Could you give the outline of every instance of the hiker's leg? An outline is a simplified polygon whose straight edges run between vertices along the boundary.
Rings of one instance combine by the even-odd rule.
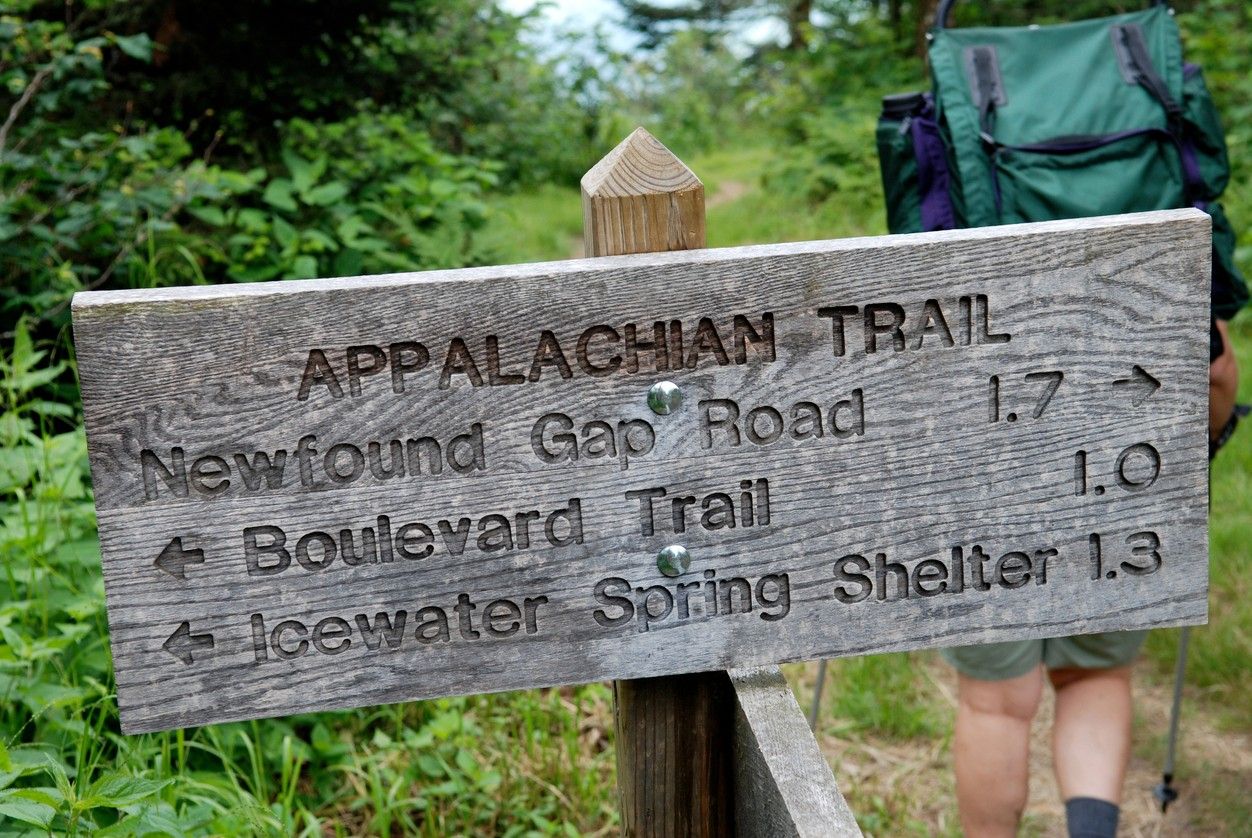
[[[1042,694],[1043,668],[1038,665],[1024,675],[1004,680],[986,681],[959,674],[959,694],[954,749],[958,802],[963,829],[968,838],[996,838],[1000,836],[1014,836],[1027,800],[1030,726]]]
[[[1210,436],[1215,437],[1220,434],[1229,419],[1235,404],[1238,381],[1238,372],[1234,352],[1230,342],[1226,321],[1216,320],[1216,327],[1223,340],[1223,354],[1211,362],[1210,369],[1210,391],[1209,402]]]
[[[1121,666],[1107,669],[1062,668],[1048,671],[1056,692],[1055,718],[1053,735],[1055,768],[1062,799],[1067,800],[1078,797],[1094,798],[1120,804],[1131,744],[1131,666]]]

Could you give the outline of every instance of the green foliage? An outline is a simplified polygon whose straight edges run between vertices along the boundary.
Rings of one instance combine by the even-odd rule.
[[[8,333],[22,312],[34,311],[60,329],[67,323],[66,302],[75,290],[104,283],[133,284],[137,275],[159,274],[169,282],[189,282],[199,278],[198,255],[205,245],[182,235],[173,220],[182,208],[197,202],[224,199],[229,193],[227,180],[220,171],[188,158],[189,148],[179,133],[166,129],[131,128],[102,121],[94,130],[84,130],[70,116],[87,108],[106,86],[100,77],[104,48],[117,37],[69,38],[62,25],[8,17],[0,19],[0,82],[11,95],[10,116],[0,136],[0,244],[7,255],[0,267],[0,284],[5,290],[0,323]],[[122,40],[130,51],[139,51],[138,41]]]
[[[749,75],[743,61],[730,51],[724,38],[694,30],[686,30],[667,39],[663,48],[653,55],[618,56],[618,84],[613,93],[611,111],[620,114],[617,133],[624,135],[636,124],[643,124],[662,136],[663,142],[682,158],[731,143],[742,133]]]
[[[1252,77],[1247,68],[1247,54],[1252,41],[1252,7],[1237,0],[1199,0],[1191,13],[1179,15],[1187,60],[1201,64],[1218,108],[1227,137],[1232,177],[1222,200],[1238,236],[1237,260],[1246,277],[1252,275]]]
[[[332,123],[362,111],[404,113],[445,151],[500,161],[507,180],[575,179],[595,160],[596,120],[569,91],[553,62],[542,57],[525,34],[536,18],[509,13],[492,0],[366,0],[310,3],[305,0],[206,0],[177,4],[162,0],[115,3],[95,1],[77,5],[74,28],[118,49],[98,70],[102,106],[107,113],[127,113],[139,121],[172,127],[187,136],[197,156],[210,147],[240,169],[271,157],[268,151],[283,142],[283,128],[293,120]],[[50,25],[67,17],[61,0],[26,1],[32,25]]]
[[[283,171],[267,180],[259,170],[252,174],[256,188],[248,200],[227,208],[209,207],[197,214],[201,221],[227,230],[228,276],[243,281],[385,272],[459,266],[481,262],[472,234],[484,221],[485,208],[479,199],[482,190],[495,184],[498,166],[439,152],[428,134],[397,114],[362,115],[324,126],[297,120],[287,127],[288,140],[281,155]]]
[[[421,122],[408,114],[363,112],[337,123],[292,122],[283,129],[282,152],[272,164],[236,170],[209,162],[210,154],[194,155],[190,141],[178,130],[90,116],[110,91],[102,70],[109,49],[138,60],[149,54],[147,36],[70,38],[62,24],[7,16],[0,21],[0,85],[10,93],[9,117],[0,133],[0,242],[6,257],[0,265],[0,333],[11,333],[18,319],[29,315],[38,335],[47,337],[68,332],[70,296],[79,290],[350,274],[456,266],[482,261],[473,236],[484,219],[481,191],[494,185],[501,165],[443,152]],[[59,379],[60,398],[71,399],[72,381]]]
[[[768,180],[768,186],[816,205],[831,202],[837,203],[843,211],[854,211],[858,205],[878,216],[883,216],[880,202],[875,201],[873,206],[866,207],[863,196],[880,194],[881,188],[874,134],[877,112],[873,104],[859,102],[831,107],[800,117],[796,126],[802,138],[801,144],[779,159]]]
[[[0,353],[0,650],[0,835],[31,829],[58,834],[390,834],[579,834],[615,821],[610,797],[603,794],[612,761],[604,730],[609,696],[603,687],[435,702],[139,737],[119,734],[85,449],[68,344],[69,296],[82,289],[288,278],[458,266],[486,259],[475,235],[487,216],[483,196],[507,170],[569,174],[585,136],[573,102],[556,107],[555,80],[514,37],[518,21],[492,30],[497,13],[448,17],[460,34],[442,46],[440,73],[473,80],[480,98],[422,85],[410,62],[388,65],[383,52],[424,50],[453,33],[446,28],[410,32],[393,20],[386,41],[362,46],[385,66],[385,79],[431,100],[390,107],[354,103],[338,121],[289,119],[247,160],[240,143],[204,141],[202,125],[159,125],[154,114],[116,106],[165,49],[158,39],[102,27],[139,8],[92,2],[77,23],[100,14],[96,27],[70,33],[61,19],[10,16],[0,24],[0,150],[0,331],[6,346]],[[472,147],[507,151],[498,162],[467,156]],[[469,40],[482,48],[455,61],[448,53]],[[227,110],[219,126],[253,125],[254,112],[241,121]],[[507,73],[511,83],[491,85],[488,74]],[[514,126],[513,110],[530,126]]]
[[[518,193],[496,196],[489,201],[488,221],[478,238],[493,264],[546,261],[583,256],[583,218],[580,193],[576,188],[548,185]]]

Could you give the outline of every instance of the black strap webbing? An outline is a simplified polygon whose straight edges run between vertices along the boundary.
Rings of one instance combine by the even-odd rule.
[[[1171,123],[1181,119],[1182,109],[1172,96],[1165,81],[1157,71],[1147,48],[1142,31],[1137,25],[1114,25],[1113,34],[1130,68],[1135,75],[1135,80],[1149,92],[1164,108]]]
[[[1003,81],[996,51],[992,46],[978,45],[966,48],[963,56],[967,78],[974,102],[979,111],[980,127],[984,141],[990,141],[994,111],[998,107],[1003,107],[1007,102]]]
[[[1203,190],[1198,171],[1188,163],[1184,134],[1185,130],[1182,108],[1171,94],[1167,84],[1156,68],[1147,47],[1142,29],[1136,23],[1114,25],[1111,32],[1113,40],[1123,71],[1159,102],[1166,114],[1167,129],[1179,153],[1182,164],[1186,204],[1195,205]]]

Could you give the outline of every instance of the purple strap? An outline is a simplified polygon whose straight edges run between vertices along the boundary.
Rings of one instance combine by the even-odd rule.
[[[913,117],[910,124],[910,131],[917,162],[919,190],[921,198],[920,212],[923,231],[957,229],[954,207],[949,193],[950,177],[946,154],[934,113],[933,98],[927,93],[927,104],[921,113]]]

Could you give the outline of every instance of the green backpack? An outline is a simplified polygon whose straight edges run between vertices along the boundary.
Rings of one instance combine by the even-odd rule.
[[[1047,26],[950,29],[943,26],[955,0],[943,0],[928,45],[934,92],[886,96],[876,132],[890,232],[915,232],[1196,206],[1213,218],[1213,314],[1220,319],[1231,319],[1248,300],[1247,287],[1234,261],[1235,236],[1218,200],[1231,175],[1222,127],[1199,66],[1183,62],[1180,37],[1172,12],[1163,5],[1112,17]]]

